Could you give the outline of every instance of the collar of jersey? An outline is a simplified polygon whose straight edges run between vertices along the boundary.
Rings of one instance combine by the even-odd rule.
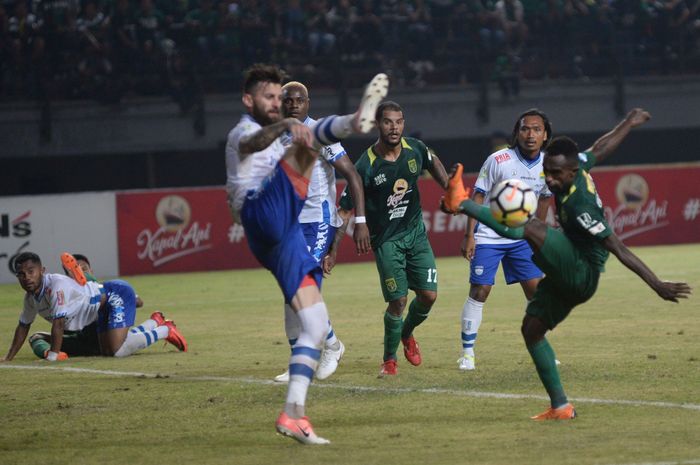
[[[569,191],[566,196],[562,198],[562,204],[566,202],[571,195],[577,190],[574,182],[571,186]]]
[[[520,153],[519,146],[516,145],[516,147],[514,147],[514,151],[519,159],[526,167],[531,168],[535,166],[539,161],[542,155],[542,152],[540,151],[537,157],[531,160],[530,160],[525,157]]]
[[[376,154],[375,154],[373,150],[373,146],[370,146],[367,152],[370,164],[371,165],[373,165],[376,159],[378,158]],[[406,140],[402,136],[401,141],[402,150],[404,149],[413,150]],[[390,161],[384,160],[388,163],[395,163],[400,158],[402,154],[400,153],[398,158],[394,161]]]
[[[46,287],[46,283],[47,277],[45,274],[42,277],[42,287],[40,292],[38,296],[34,295],[36,294],[33,295],[34,299],[38,302],[39,301],[43,298]]]

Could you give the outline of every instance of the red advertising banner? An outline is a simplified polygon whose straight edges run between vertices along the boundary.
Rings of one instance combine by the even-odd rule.
[[[120,275],[134,274],[244,268],[259,266],[248,249],[243,227],[232,223],[223,188],[137,192],[117,194],[117,213]],[[673,166],[644,166],[593,170],[592,174],[605,208],[606,217],[617,235],[628,245],[651,245],[700,242],[700,164]],[[457,256],[468,219],[464,216],[445,215],[438,208],[442,190],[432,179],[419,180],[425,223],[436,256]],[[371,261],[372,255],[357,256],[351,238],[345,238],[339,251],[338,262]],[[471,175],[465,177],[466,185],[473,185],[475,177]]]
[[[242,226],[233,224],[226,200],[226,194],[223,188],[208,188],[187,190],[167,190],[118,193],[116,201],[117,205],[118,247],[120,275],[211,270],[256,267],[258,263],[249,251]]]

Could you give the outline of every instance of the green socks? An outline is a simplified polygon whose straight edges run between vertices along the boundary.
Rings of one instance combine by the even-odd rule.
[[[430,311],[430,307],[425,307],[414,297],[409,306],[408,313],[404,322],[401,337],[404,338],[410,337],[415,328],[423,322],[427,318]]]
[[[384,318],[384,361],[391,359],[396,360],[397,356],[396,353],[400,342],[403,320],[401,316],[395,316],[385,311]]]
[[[476,219],[480,222],[486,225],[495,231],[501,236],[512,239],[524,239],[524,227],[510,228],[500,223],[493,217],[489,208],[478,204],[470,200],[465,200],[460,205],[461,211],[466,214]]]
[[[565,405],[568,401],[561,384],[560,378],[553,349],[546,339],[543,339],[532,346],[527,347],[535,365],[539,376],[544,386],[550,397],[552,407],[557,408]]]
[[[38,338],[30,343],[32,350],[36,356],[42,359],[44,358],[44,353],[51,348],[51,344],[42,339]]]

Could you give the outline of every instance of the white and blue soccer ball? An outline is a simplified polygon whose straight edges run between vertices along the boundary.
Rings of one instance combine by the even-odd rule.
[[[500,182],[493,187],[489,196],[490,202],[490,209],[493,216],[498,222],[509,227],[517,227],[523,225],[535,214],[537,207],[537,196],[531,187],[523,181],[516,179],[509,179]]]

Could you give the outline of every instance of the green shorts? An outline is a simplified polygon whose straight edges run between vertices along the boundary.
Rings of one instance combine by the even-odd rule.
[[[545,241],[540,251],[534,254],[533,261],[546,275],[539,283],[532,301],[527,306],[526,313],[541,319],[551,330],[565,319],[573,308],[591,298],[595,292],[601,272],[590,264],[581,253],[561,231],[552,228],[548,228]]]
[[[374,251],[376,264],[378,269],[383,297],[386,302],[394,301],[408,294],[408,289],[437,291],[437,272],[434,255],[422,223],[419,228],[415,228],[399,239],[387,241],[382,244]]]

